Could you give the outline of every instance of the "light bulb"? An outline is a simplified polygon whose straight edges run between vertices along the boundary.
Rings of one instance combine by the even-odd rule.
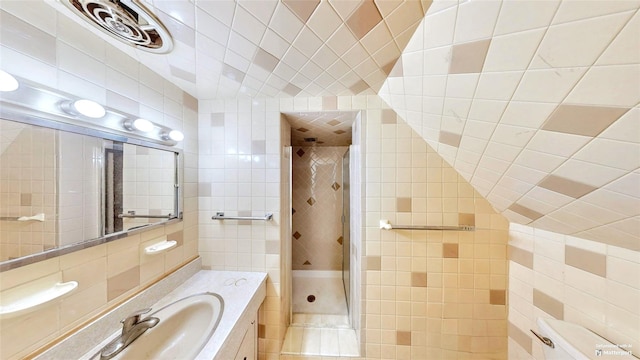
[[[2,70],[0,70],[0,91],[5,92],[15,91],[19,86],[19,82],[10,74]]]
[[[154,124],[150,121],[146,119],[138,118],[133,123],[133,127],[138,130],[142,132],[149,132],[154,129]]]
[[[74,101],[73,106],[76,111],[85,116],[92,118],[100,118],[105,116],[106,112],[105,108],[101,105],[93,101],[85,99]]]
[[[175,141],[182,141],[184,138],[184,134],[181,132],[177,130],[171,130],[169,134],[169,138]]]

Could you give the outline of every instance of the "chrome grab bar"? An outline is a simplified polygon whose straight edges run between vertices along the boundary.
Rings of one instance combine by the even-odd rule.
[[[552,348],[555,348],[555,346],[552,340],[547,337],[545,337],[535,332],[534,330],[530,329],[531,332],[541,341],[546,345]]]
[[[211,218],[214,220],[255,220],[268,221],[272,219],[273,215],[272,213],[268,213],[264,215],[266,216],[261,217],[243,216],[226,216],[225,217],[224,212],[216,212],[216,214]]]
[[[401,225],[393,225],[387,220],[380,220],[380,229],[389,230],[434,230],[457,231],[474,231],[476,227],[472,226],[463,225],[461,226],[423,226]]]

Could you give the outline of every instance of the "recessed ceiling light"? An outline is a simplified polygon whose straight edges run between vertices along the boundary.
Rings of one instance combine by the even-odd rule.
[[[92,118],[100,118],[105,116],[106,112],[105,108],[101,105],[93,101],[85,99],[81,99],[73,102],[73,108],[79,113],[85,116]]]
[[[15,91],[19,86],[19,82],[10,74],[2,70],[0,70],[0,91],[5,92]]]

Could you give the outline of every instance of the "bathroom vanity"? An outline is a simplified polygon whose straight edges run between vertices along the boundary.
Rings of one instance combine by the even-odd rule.
[[[180,300],[199,294],[211,293],[222,299],[222,304],[219,308],[221,315],[212,335],[200,344],[193,343],[184,333],[176,332],[174,339],[164,339],[164,335],[160,337],[166,342],[186,342],[188,348],[201,347],[194,355],[193,359],[222,360],[234,359],[253,360],[257,359],[257,328],[258,310],[266,295],[266,273],[200,270],[202,261],[197,259],[170,275],[99,318],[41,354],[34,359],[60,359],[77,358],[79,354],[84,354],[80,360],[100,359],[100,351],[110,342],[121,334],[122,328],[120,321],[140,309],[151,308],[151,317],[154,312]],[[150,328],[128,347],[148,346],[149,341],[141,341],[145,336],[152,337],[154,328]],[[127,359],[126,349],[112,359]],[[162,359],[162,353],[149,355],[154,359]],[[136,360],[140,359],[140,355],[136,355]]]

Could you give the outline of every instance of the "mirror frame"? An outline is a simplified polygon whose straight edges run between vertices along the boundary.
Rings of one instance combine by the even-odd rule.
[[[148,141],[141,138],[106,131],[98,125],[88,126],[83,122],[71,123],[69,119],[61,118],[53,114],[45,114],[41,112],[12,105],[2,102],[0,106],[0,120],[6,120],[94,137],[135,145],[173,152],[176,156],[176,171],[175,175],[176,181],[175,198],[176,215],[166,220],[160,221],[144,226],[105,235],[93,239],[89,239],[76,243],[13,259],[0,262],[0,272],[6,271],[53,258],[110,242],[144,232],[167,225],[181,222],[183,218],[183,153],[181,149]]]

